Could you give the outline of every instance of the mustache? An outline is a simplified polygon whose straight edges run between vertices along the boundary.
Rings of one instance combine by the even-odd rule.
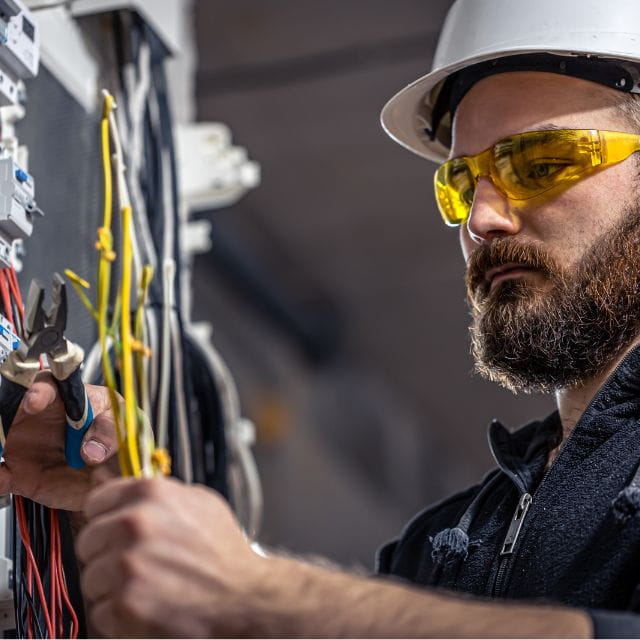
[[[544,275],[551,277],[555,274],[559,274],[560,270],[551,256],[542,248],[533,244],[527,244],[508,238],[498,238],[485,245],[482,245],[473,251],[468,258],[465,276],[465,281],[468,293],[474,297],[478,291],[485,295],[489,289],[489,284],[486,280],[486,273],[491,269],[497,268],[510,263],[520,264],[527,268],[539,271]]]

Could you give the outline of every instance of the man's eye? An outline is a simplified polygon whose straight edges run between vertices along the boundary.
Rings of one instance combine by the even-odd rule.
[[[541,162],[532,165],[529,170],[528,175],[529,178],[538,179],[549,177],[560,171],[562,169],[567,166],[565,163]]]
[[[462,202],[470,206],[473,204],[474,194],[474,188],[472,187],[468,187],[463,193],[462,191],[460,198]]]

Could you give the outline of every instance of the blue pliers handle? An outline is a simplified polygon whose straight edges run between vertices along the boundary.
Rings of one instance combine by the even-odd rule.
[[[82,441],[94,418],[93,410],[80,375],[80,370],[76,369],[69,377],[63,380],[56,379],[65,410],[66,417],[65,440],[65,456],[68,466],[77,469],[83,468],[85,464],[81,456]],[[27,389],[21,385],[4,377],[0,386],[0,415],[6,437]],[[0,445],[0,456],[4,449]]]
[[[5,439],[6,439],[18,409],[27,389],[23,386],[7,378],[3,377],[0,386],[0,416]],[[3,447],[0,445],[0,455],[3,455]]]
[[[65,443],[65,455],[67,463],[72,468],[79,469],[84,467],[85,463],[81,456],[81,447],[84,436],[94,420],[94,413],[81,377],[80,369],[75,369],[65,380],[55,379],[64,405],[66,416]]]

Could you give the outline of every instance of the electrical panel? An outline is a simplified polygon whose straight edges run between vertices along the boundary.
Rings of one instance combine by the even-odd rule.
[[[0,147],[0,268],[20,265],[16,262],[16,245],[32,234],[34,217],[42,214],[35,201],[35,184],[25,165],[27,157],[15,137],[15,122],[23,117],[26,94],[23,81],[34,77],[38,74],[40,32],[34,16],[22,0],[0,0],[0,118],[1,122]]]
[[[33,228],[33,215],[42,215],[41,211],[37,206],[34,198],[35,191],[33,178],[25,171],[16,164],[11,156],[0,157],[0,231],[11,241],[20,238],[24,239],[31,235]]]
[[[20,346],[20,340],[12,330],[10,322],[5,317],[0,314],[0,364],[5,361],[9,354]]]
[[[20,101],[20,81],[34,77],[38,74],[39,60],[39,31],[34,17],[24,3],[18,0],[0,0],[0,106],[16,104]]]

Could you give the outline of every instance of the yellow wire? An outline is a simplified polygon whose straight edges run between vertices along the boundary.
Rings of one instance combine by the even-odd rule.
[[[109,133],[109,115],[115,105],[114,98],[105,91],[101,124],[101,140],[104,187],[104,199],[103,226],[99,229],[97,247],[100,251],[98,274],[97,308],[98,332],[104,381],[108,389],[115,420],[117,427],[119,444],[118,453],[122,475],[130,475],[132,471],[128,458],[125,445],[126,439],[120,415],[120,405],[117,395],[115,377],[107,344],[108,328],[107,322],[109,293],[111,276],[111,264],[115,258],[111,231],[113,200],[113,182]]]
[[[125,417],[127,445],[133,476],[141,476],[140,460],[137,443],[137,404],[134,383],[131,320],[131,295],[132,273],[132,243],[131,236],[132,210],[130,206],[124,206],[121,211],[122,219],[122,258],[121,299],[121,316],[120,320],[122,351],[122,357],[121,374],[123,386],[123,394],[125,402]]]
[[[97,312],[94,308],[92,303],[88,296],[84,292],[83,288],[89,288],[89,283],[69,269],[65,269],[64,272],[82,302],[96,322],[98,321],[98,316]]]

